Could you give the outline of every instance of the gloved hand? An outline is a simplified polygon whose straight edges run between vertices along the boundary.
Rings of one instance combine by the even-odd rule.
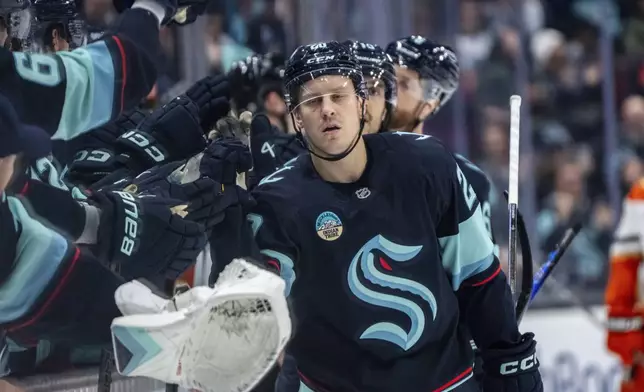
[[[238,173],[244,173],[251,169],[252,165],[252,159],[249,149],[242,141],[231,138],[220,137],[210,143],[204,152],[200,167],[200,172],[205,175],[227,186],[235,186]]]
[[[146,117],[146,113],[138,109],[123,112],[116,120],[95,129],[90,132],[70,141],[70,150],[76,152],[67,172],[67,177],[72,183],[89,188],[93,184],[102,179],[107,175],[124,167],[123,162],[118,159],[114,151],[114,145],[117,139],[127,131],[135,129]]]
[[[164,106],[156,110],[142,122],[137,130],[132,130],[125,133],[116,141],[115,151],[125,163],[129,170],[136,174],[161,163],[186,159],[203,150],[206,145],[206,139],[200,127],[199,112],[199,107],[185,96],[179,96]]]
[[[203,225],[207,233],[223,220],[226,206],[223,202],[224,188],[221,184],[206,176],[202,176],[190,182],[179,182],[175,173],[186,165],[182,162],[173,162],[164,165],[155,167],[140,174],[129,184],[124,189],[139,196],[152,195],[164,198],[179,200],[187,205],[184,218]]]
[[[305,147],[295,135],[291,134],[285,134],[271,124],[267,116],[263,114],[258,114],[254,118],[251,124],[250,131],[250,147],[253,163],[253,169],[251,173],[251,183],[254,187],[262,179],[276,170],[290,160],[307,151]]]
[[[204,134],[207,135],[214,127],[217,121],[227,115],[231,108],[229,103],[230,97],[230,85],[226,76],[221,75],[219,76],[208,76],[198,81],[189,88],[185,95],[193,103],[197,106],[198,118]]]
[[[209,0],[153,0],[165,9],[165,17],[161,24],[164,25],[173,24],[184,25],[194,22],[198,16],[203,14],[206,10]],[[114,6],[119,13],[132,7],[136,0],[113,0]]]
[[[634,355],[637,353],[644,353],[644,315],[641,309],[620,309],[614,306],[610,306],[608,313],[608,320],[607,327],[608,331],[607,346],[610,351],[618,355],[625,366],[632,366],[634,363]]]
[[[122,191],[109,191],[94,193],[93,198],[102,212],[98,235],[99,240],[96,249],[96,254],[100,260],[109,264],[111,268],[128,280],[143,277],[163,275],[169,279],[175,279],[193,263],[206,244],[206,233],[203,225],[184,218],[187,213],[188,203],[179,200],[156,196],[152,194],[136,195]]]
[[[521,336],[521,340],[515,344],[499,347],[494,347],[486,349],[481,352],[485,374],[483,385],[483,392],[543,392],[543,386],[539,369],[539,362],[536,355],[536,343],[533,333],[527,333]]]

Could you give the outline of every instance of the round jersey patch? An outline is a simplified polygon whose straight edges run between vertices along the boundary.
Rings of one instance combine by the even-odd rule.
[[[343,231],[343,227],[342,223],[340,219],[336,214],[332,212],[326,211],[319,215],[316,221],[316,231],[320,238],[327,241],[333,241],[337,239],[341,236]]]

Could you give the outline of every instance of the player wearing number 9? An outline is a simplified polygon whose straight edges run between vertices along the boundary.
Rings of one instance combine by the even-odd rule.
[[[47,131],[53,139],[70,140],[117,117],[123,110],[134,108],[151,90],[157,75],[157,53],[161,53],[159,38],[160,21],[167,19],[165,13],[176,11],[176,0],[137,0],[132,7],[121,14],[102,39],[91,44],[71,51],[48,54],[13,52],[0,47],[0,92],[9,98],[23,122],[35,125]]]

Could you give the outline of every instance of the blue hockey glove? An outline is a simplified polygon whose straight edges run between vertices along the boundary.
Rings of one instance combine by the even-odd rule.
[[[543,392],[543,386],[539,369],[539,363],[536,354],[536,343],[533,333],[527,333],[522,336],[520,341],[515,344],[501,347],[493,347],[482,351],[483,367],[485,374],[483,381],[483,392]]]

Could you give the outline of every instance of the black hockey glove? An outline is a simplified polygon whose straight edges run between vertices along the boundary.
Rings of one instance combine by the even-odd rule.
[[[483,385],[483,392],[543,392],[543,386],[539,369],[539,363],[536,354],[536,343],[533,333],[527,333],[521,336],[521,341],[513,345],[509,345],[505,347],[495,347],[482,351],[483,365],[485,375]]]
[[[241,141],[230,138],[218,138],[209,144],[204,153],[200,166],[200,172],[204,175],[214,179],[227,187],[236,185],[237,174],[248,172],[252,166],[252,159],[248,147]]]
[[[213,129],[217,121],[227,115],[231,108],[229,103],[230,97],[230,85],[226,76],[221,75],[219,76],[208,76],[198,81],[187,90],[185,96],[197,106],[199,121],[204,134],[208,134],[209,131]]]
[[[162,25],[175,24],[184,25],[194,22],[198,16],[204,13],[209,2],[208,0],[154,0],[165,9],[166,15],[164,19],[161,23]],[[113,5],[119,13],[127,9],[131,8],[135,1],[136,0],[113,0]]]
[[[262,114],[258,114],[254,118],[251,124],[250,133],[250,144],[253,162],[253,169],[251,173],[251,188],[265,177],[270,174],[290,160],[301,154],[306,152],[306,148],[302,144],[295,135],[285,134],[271,124],[267,116]]]
[[[185,219],[202,224],[208,232],[224,219],[224,211],[227,205],[223,203],[224,187],[219,183],[207,177],[201,177],[190,182],[178,183],[179,178],[174,176],[174,172],[184,166],[184,162],[174,162],[153,168],[140,174],[125,189],[141,196],[148,195],[155,195],[160,197],[179,200],[187,205]]]
[[[137,173],[161,163],[186,159],[203,150],[206,145],[206,139],[199,124],[198,107],[184,96],[179,96],[169,103],[158,109],[154,112],[140,125],[138,130],[129,131],[122,135],[116,142],[116,151],[125,161],[126,166],[133,172]]]
[[[114,152],[107,148],[97,148],[93,149],[86,149],[77,151],[65,177],[71,182],[75,184],[90,188],[95,184],[116,171],[124,168],[124,164],[122,160],[118,159]]]
[[[123,161],[119,160],[114,152],[114,145],[117,139],[127,131],[135,129],[145,119],[146,115],[143,111],[136,109],[122,113],[116,120],[95,129],[84,135],[69,142],[71,146],[70,150],[76,152],[70,165],[66,178],[75,184],[81,185],[88,188],[108,175],[124,167]]]
[[[183,201],[155,196],[151,194],[137,195],[122,191],[99,192],[93,196],[102,212],[98,236],[97,255],[100,260],[109,264],[111,268],[128,280],[137,278],[163,275],[168,279],[175,279],[193,263],[206,244],[205,227],[200,224],[184,218],[188,205]]]

